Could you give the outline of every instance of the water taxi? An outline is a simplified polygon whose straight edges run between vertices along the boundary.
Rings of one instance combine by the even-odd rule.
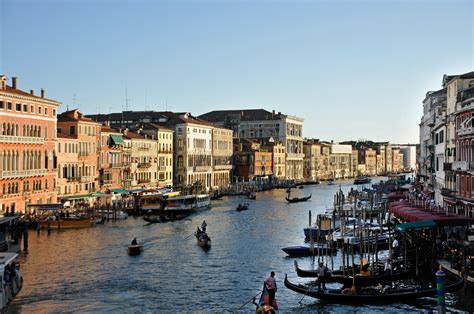
[[[14,253],[6,252],[2,252],[0,255],[0,277],[2,284],[0,284],[0,310],[3,314],[4,309],[9,302],[18,294],[21,289],[23,284],[23,279],[20,270],[19,265],[16,261],[18,254]]]
[[[143,202],[141,208],[142,213],[146,214],[150,212],[154,213],[169,214],[181,214],[210,207],[211,202],[208,194],[188,195],[183,196],[174,194],[180,192],[173,192],[173,193],[149,195],[145,195],[141,198]]]

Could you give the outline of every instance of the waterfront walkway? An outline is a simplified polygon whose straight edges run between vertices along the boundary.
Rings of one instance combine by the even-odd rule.
[[[453,275],[460,277],[462,276],[462,273],[452,267],[450,262],[448,260],[444,259],[437,259],[436,262],[440,265],[441,265],[444,270]],[[474,278],[470,276],[468,276],[467,279],[467,283],[474,286]]]

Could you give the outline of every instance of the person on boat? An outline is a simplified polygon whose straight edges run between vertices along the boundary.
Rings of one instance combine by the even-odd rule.
[[[135,237],[131,242],[131,245],[137,245],[137,241]]]
[[[276,291],[277,291],[277,287],[275,278],[275,273],[273,270],[270,274],[270,276],[265,279],[264,284],[269,296],[269,300],[268,304],[271,306],[275,305],[274,304]]]
[[[393,254],[395,261],[398,258],[399,254],[399,249],[400,249],[398,240],[395,236],[392,243],[392,246]]]
[[[203,233],[204,232],[205,234],[206,230],[207,224],[205,220],[204,219],[201,225],[201,229]]]
[[[321,289],[321,283],[322,285],[324,290],[326,290],[325,282],[326,283],[325,277],[328,272],[326,265],[325,267],[322,261],[321,263],[320,261],[319,266],[317,269],[318,279],[317,277],[318,287],[318,291],[322,290]]]
[[[355,285],[351,285],[353,286],[350,288],[344,288],[341,292],[341,294],[346,295],[355,295],[357,294],[357,290]]]

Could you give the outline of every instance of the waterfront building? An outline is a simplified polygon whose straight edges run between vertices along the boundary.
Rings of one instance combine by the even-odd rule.
[[[435,135],[432,128],[436,125],[437,129],[443,128],[443,132],[446,132],[446,87],[440,90],[427,92],[425,99],[423,101],[423,116],[419,125],[420,127],[420,152],[418,160],[418,176],[421,182],[423,182],[426,190],[434,192],[437,180],[436,179],[435,140]],[[443,163],[443,170],[447,169],[446,163]],[[451,153],[451,150],[447,149],[447,153],[449,151],[446,155]],[[442,138],[447,139],[446,135]],[[442,143],[446,147],[446,143]],[[440,148],[438,146],[438,154]]]
[[[255,139],[234,139],[234,163],[235,167],[234,174],[236,178],[235,182],[244,181],[253,181],[262,180],[267,181],[272,175],[272,159],[272,152],[262,148],[260,143]]]
[[[132,181],[134,180],[134,176],[132,172],[131,166],[133,161],[132,158],[132,146],[131,139],[127,138],[126,138],[122,135],[123,144],[122,147],[122,164],[123,168],[122,175],[122,187],[125,189],[131,189],[132,187]]]
[[[220,127],[213,127],[212,132],[212,167],[213,165],[212,173],[212,188],[217,188],[228,187],[231,182],[233,165],[232,161],[233,155],[233,139],[232,130]]]
[[[81,194],[80,183],[80,178],[78,173],[79,163],[78,152],[79,143],[78,139],[72,136],[61,133],[57,133],[56,149],[57,157],[57,188],[58,198],[59,198],[65,201],[70,200],[74,200],[76,195],[77,196]]]
[[[57,108],[61,103],[54,100],[45,98],[45,94],[42,88],[39,96],[35,95],[32,89],[29,93],[19,89],[17,77],[13,77],[11,86],[7,85],[7,77],[0,74],[0,196],[0,210],[3,214],[18,212],[25,212],[28,204],[53,203],[57,202],[56,179],[56,154],[55,150],[56,130],[56,118]]]
[[[337,179],[343,179],[355,176],[352,171],[352,145],[331,143],[330,147],[329,168],[330,173],[332,178]]]
[[[118,130],[112,128],[106,123],[101,126],[100,143],[99,172],[99,185],[101,190],[104,191],[115,189],[121,189],[123,186],[122,182],[123,178],[123,174],[122,173],[124,168],[122,158],[123,145],[124,143],[122,133]]]
[[[247,110],[228,110],[212,111],[198,117],[213,124],[233,130],[233,136],[238,139],[267,138],[272,137],[283,142],[286,150],[285,171],[286,179],[303,180],[303,160],[304,156],[303,151],[303,125],[304,119],[295,116],[285,115],[280,112],[276,113],[275,111],[270,112],[263,109],[251,109]]]
[[[268,145],[264,147],[272,151],[273,155],[273,176],[278,180],[284,180],[286,177],[286,147],[282,141],[278,140],[274,141],[272,137],[272,141]]]
[[[100,137],[100,131],[101,125],[83,115],[78,109],[67,111],[58,115],[57,126],[57,132],[78,139],[78,176],[80,177],[79,184],[79,190],[84,199],[90,199],[91,195],[90,194],[97,191],[99,187],[98,182],[99,171],[98,164]]]
[[[174,132],[172,129],[156,124],[148,123],[142,126],[142,132],[154,137],[157,141],[158,170],[158,187],[169,187],[173,185],[173,142]]]
[[[455,137],[456,147],[454,155],[455,160],[452,167],[456,176],[454,181],[446,182],[449,184],[447,193],[457,189],[456,198],[454,201],[451,195],[447,195],[446,199],[449,203],[450,210],[462,214],[472,216],[474,215],[474,133],[474,71],[456,76],[450,78],[447,84],[447,96],[448,110],[454,104],[454,115]]]
[[[158,182],[157,175],[158,155],[157,142],[155,138],[145,134],[137,133],[124,129],[123,131],[123,138],[130,141],[130,156],[131,160],[130,167],[130,174],[132,178],[131,185],[132,188],[136,188],[141,187],[145,188],[152,187],[156,187]]]
[[[415,171],[417,166],[416,157],[416,146],[414,145],[403,145],[401,146],[400,147],[400,151],[403,156],[403,167],[405,171],[411,171],[409,172]]]
[[[400,148],[398,147],[392,147],[392,171],[393,173],[397,173],[401,171],[402,169],[402,164],[400,161]]]
[[[318,139],[307,139],[303,142],[304,164],[304,181],[317,181],[320,179],[318,175],[320,157],[321,153],[321,145]]]

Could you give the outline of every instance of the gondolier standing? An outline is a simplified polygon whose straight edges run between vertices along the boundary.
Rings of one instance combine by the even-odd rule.
[[[275,295],[275,294],[277,290],[276,281],[274,277],[275,277],[275,273],[276,272],[272,271],[269,277],[266,278],[264,283],[265,285],[266,290],[268,291],[269,297],[269,305],[272,306],[274,305]]]

